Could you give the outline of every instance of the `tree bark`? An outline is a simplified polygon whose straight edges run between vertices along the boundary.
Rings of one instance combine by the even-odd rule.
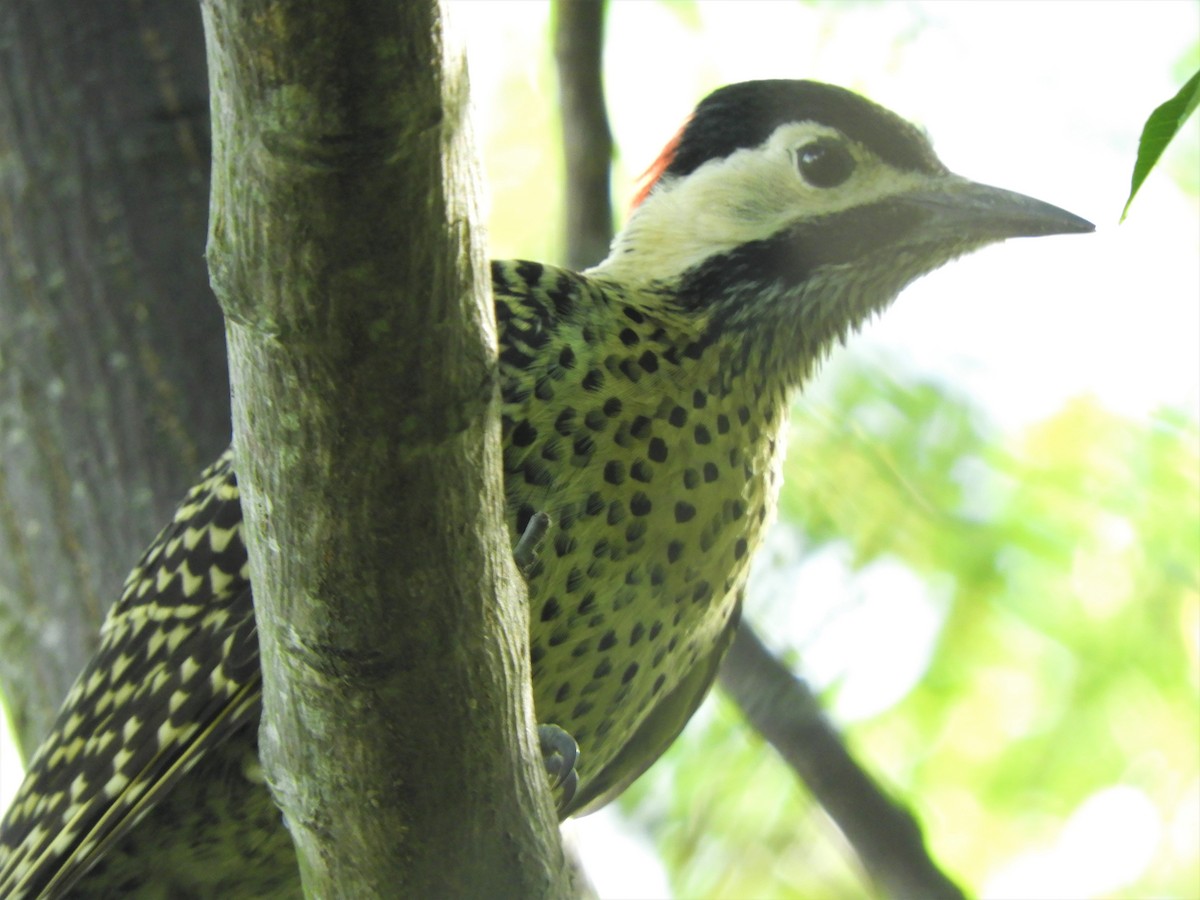
[[[99,623],[133,563],[203,466],[220,452],[229,437],[225,349],[220,315],[209,290],[203,255],[208,186],[208,120],[201,22],[196,7],[173,0],[104,4],[43,0],[0,5],[0,688],[20,747],[28,753],[47,732],[62,698],[96,644]]]
[[[208,0],[203,5],[212,89],[214,183],[208,254],[211,278],[227,318],[238,469],[256,605],[265,695],[260,747],[269,782],[290,825],[309,896],[566,896],[572,891],[534,734],[524,598],[502,517],[494,327],[485,261],[476,228],[473,146],[466,126],[466,81],[463,57],[445,51],[437,3],[384,0]]]

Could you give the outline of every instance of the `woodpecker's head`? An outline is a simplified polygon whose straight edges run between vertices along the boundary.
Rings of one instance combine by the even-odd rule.
[[[628,223],[594,274],[648,289],[697,328],[768,335],[770,344],[799,363],[792,380],[798,379],[835,339],[842,339],[873,313],[888,305],[905,285],[959,255],[1005,238],[1093,231],[1092,224],[1070,213],[1026,196],[968,181],[949,172],[936,156],[925,134],[889,111],[845,89],[807,81],[771,80],[740,83],[719,89],[703,100],[651,169]]]

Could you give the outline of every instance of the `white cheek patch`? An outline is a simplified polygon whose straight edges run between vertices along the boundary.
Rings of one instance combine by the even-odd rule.
[[[771,237],[791,224],[867,204],[916,187],[929,177],[895,170],[852,141],[848,145],[858,165],[847,183],[833,188],[818,188],[808,184],[797,170],[795,151],[818,138],[842,139],[837,131],[814,123],[792,123],[779,127],[766,142],[755,148],[739,150],[724,159],[709,161],[688,175],[662,182],[642,202],[615,243],[610,257],[593,270],[633,283],[670,279],[707,258],[746,243]]]

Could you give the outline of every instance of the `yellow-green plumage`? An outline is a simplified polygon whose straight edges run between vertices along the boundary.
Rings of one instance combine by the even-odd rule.
[[[706,689],[684,684],[683,708],[676,717],[651,715],[692,671],[714,668],[737,610],[749,560],[773,503],[783,411],[770,393],[762,394],[726,346],[709,343],[683,317],[666,317],[645,298],[599,278],[592,280],[532,263],[493,266],[496,295],[514,299],[499,306],[502,333],[504,468],[512,532],[519,535],[534,511],[549,512],[552,524],[539,559],[529,571],[533,676],[538,720],[560,725],[580,742],[580,790],[572,808],[584,806],[627,784],[657,753],[635,766],[609,764],[647,720],[648,741],[665,744],[677,734]]]

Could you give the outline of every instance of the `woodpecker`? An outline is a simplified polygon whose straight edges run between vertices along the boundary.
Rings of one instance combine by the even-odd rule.
[[[705,696],[737,625],[748,567],[776,505],[789,401],[828,350],[889,305],[908,283],[963,254],[1008,238],[1093,231],[1091,223],[1039,200],[956,177],[939,161],[922,130],[852,92],[810,81],[770,80],[729,85],[704,98],[649,171],[629,219],[604,261],[582,274],[528,261],[493,262],[508,523],[514,541],[549,515],[542,553],[527,565],[533,690],[543,735],[570,735],[578,747],[559,801],[562,817],[593,810],[618,794],[666,750]],[[51,734],[38,751],[0,832],[0,896],[10,898],[81,896],[300,896],[296,862],[288,834],[258,770],[256,746],[261,680],[233,454],[227,451],[202,477],[132,571],[102,630],[99,649],[70,691]]]

